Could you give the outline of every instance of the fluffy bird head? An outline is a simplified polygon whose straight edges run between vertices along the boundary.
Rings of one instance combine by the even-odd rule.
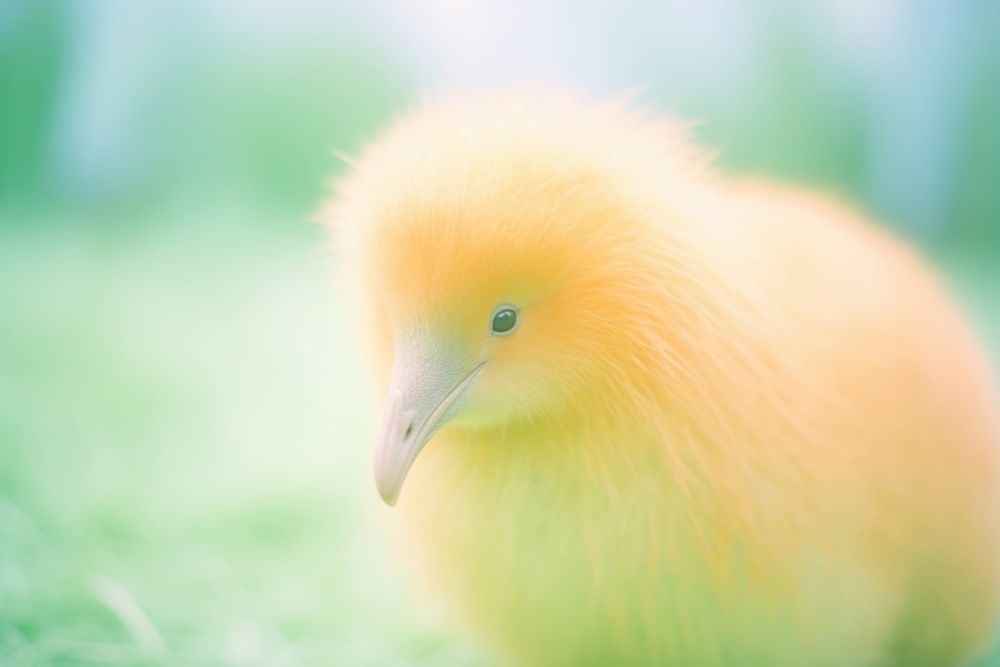
[[[567,426],[592,417],[597,406],[639,406],[648,383],[647,367],[665,344],[685,346],[684,324],[700,316],[690,307],[705,278],[691,275],[675,257],[700,253],[684,228],[684,207],[699,206],[700,160],[686,148],[679,128],[642,120],[618,103],[579,113],[580,104],[571,98],[498,97],[454,100],[426,106],[400,122],[368,150],[341,184],[329,217],[338,228],[351,284],[368,283],[362,301],[378,358],[386,360],[387,404],[376,453],[376,482],[384,501],[394,504],[408,470],[422,449],[443,426],[480,431],[506,430],[542,422]],[[679,329],[672,339],[661,332],[664,313],[671,313]],[[608,400],[626,393],[630,401]]]

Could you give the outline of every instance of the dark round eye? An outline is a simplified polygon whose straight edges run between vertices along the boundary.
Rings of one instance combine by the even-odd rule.
[[[511,333],[516,328],[518,317],[517,310],[511,306],[504,305],[496,308],[492,314],[491,325],[491,332],[495,335],[506,335]]]

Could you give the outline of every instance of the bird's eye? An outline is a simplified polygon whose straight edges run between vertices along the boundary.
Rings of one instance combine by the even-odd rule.
[[[494,335],[507,335],[513,332],[517,325],[518,317],[517,311],[513,306],[503,305],[496,308],[493,313],[491,319],[491,333]]]

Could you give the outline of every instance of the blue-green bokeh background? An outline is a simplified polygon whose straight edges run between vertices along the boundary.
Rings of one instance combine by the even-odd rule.
[[[388,3],[0,0],[0,663],[9,665],[143,664],[238,665],[486,664],[475,648],[446,633],[410,589],[378,524],[381,512],[369,478],[370,439],[377,409],[344,329],[320,229],[309,221],[330,177],[343,168],[330,149],[350,152],[427,91],[528,82],[572,86],[598,97],[642,86],[640,102],[697,122],[696,138],[718,151],[720,167],[820,186],[843,194],[922,247],[938,263],[995,354],[1000,344],[1000,2],[722,0],[633,3],[404,1]]]

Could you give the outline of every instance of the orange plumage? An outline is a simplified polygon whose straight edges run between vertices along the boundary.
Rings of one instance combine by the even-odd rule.
[[[414,561],[464,624],[513,664],[842,665],[955,664],[988,640],[1000,596],[1000,428],[988,370],[962,319],[916,254],[848,208],[819,194],[717,176],[674,124],[644,116],[623,104],[589,105],[571,96],[483,95],[426,105],[398,123],[359,159],[326,213],[338,239],[343,267],[390,398],[375,467],[381,493],[393,503],[412,463],[399,509]]]

